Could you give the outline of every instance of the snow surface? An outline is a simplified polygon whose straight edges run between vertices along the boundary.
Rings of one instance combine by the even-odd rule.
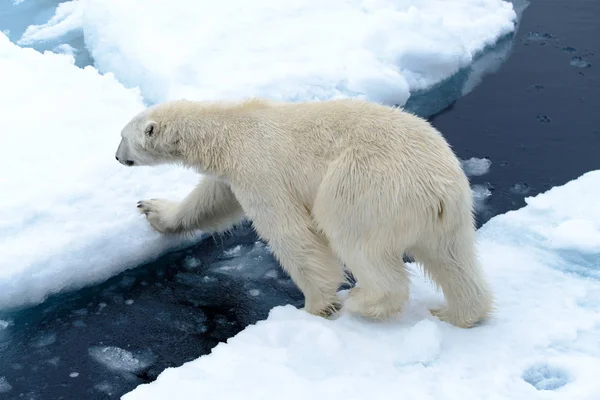
[[[364,320],[344,314],[335,320],[325,320],[288,306],[274,308],[267,319],[247,328],[231,339],[215,347],[211,353],[181,366],[164,370],[155,382],[143,384],[124,396],[123,400],[180,399],[202,398],[219,399],[292,399],[326,398],[330,400],[372,399],[538,399],[593,400],[600,392],[600,286],[600,210],[597,206],[600,184],[599,169],[526,201],[527,207],[494,217],[478,231],[479,251],[496,296],[497,312],[492,320],[476,328],[465,330],[441,322],[428,313],[428,308],[441,304],[442,297],[416,268],[410,301],[404,314],[394,321],[380,323]]]
[[[2,78],[0,102],[4,132],[0,137],[0,178],[0,276],[0,309],[40,302],[49,294],[98,282],[158,255],[171,247],[182,243],[171,241],[153,232],[135,207],[139,199],[162,196],[182,198],[198,181],[197,175],[181,168],[129,169],[121,166],[114,157],[122,126],[144,106],[138,90],[124,88],[111,74],[101,75],[92,67],[81,69],[73,66],[73,57],[51,53],[44,54],[12,44],[5,35],[0,33],[0,74]]]
[[[264,0],[257,1],[229,0],[216,2],[205,0],[172,0],[167,8],[162,0],[75,0],[61,5],[48,23],[28,28],[18,43],[30,44],[50,40],[78,29],[83,30],[86,44],[100,72],[111,72],[128,87],[139,86],[146,100],[150,103],[183,97],[198,99],[261,96],[289,100],[326,99],[337,97],[357,96],[388,103],[404,104],[410,92],[431,87],[468,65],[480,51],[514,29],[516,14],[511,3],[500,0],[299,0],[292,1]]]

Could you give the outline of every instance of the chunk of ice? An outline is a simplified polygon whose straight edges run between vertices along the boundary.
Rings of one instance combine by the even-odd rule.
[[[466,160],[461,160],[462,166],[465,172],[468,176],[480,176],[488,173],[492,163],[489,158],[479,158],[473,157]]]
[[[11,391],[12,390],[12,386],[4,376],[0,376],[0,393],[7,393]]]
[[[150,351],[146,351],[135,354],[130,351],[114,346],[93,346],[88,351],[89,355],[96,361],[100,363],[109,369],[114,371],[135,373],[141,371],[150,366],[154,363],[156,356]]]

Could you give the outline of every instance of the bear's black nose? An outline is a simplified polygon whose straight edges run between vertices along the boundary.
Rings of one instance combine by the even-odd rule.
[[[115,156],[116,160],[119,161],[119,160],[118,156]]]
[[[129,166],[133,166],[134,165],[134,161],[128,160],[126,160],[125,163],[125,165]]]

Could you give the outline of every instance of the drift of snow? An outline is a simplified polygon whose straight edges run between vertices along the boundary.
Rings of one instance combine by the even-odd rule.
[[[128,169],[117,162],[114,155],[120,139],[120,130],[130,118],[144,107],[138,91],[124,88],[111,74],[101,75],[92,67],[81,69],[74,66],[72,56],[49,53],[41,54],[32,49],[24,49],[12,44],[4,34],[0,34],[0,75],[2,79],[2,95],[0,101],[4,134],[0,136],[0,170],[0,207],[2,211],[0,221],[0,309],[40,302],[49,294],[98,282],[158,255],[171,247],[185,244],[184,240],[171,240],[153,232],[135,207],[139,199],[155,197],[183,197],[198,181],[197,174],[180,168]]]
[[[200,398],[223,399],[295,399],[324,398],[334,400],[407,398],[417,400],[452,399],[595,399],[600,391],[600,382],[597,377],[600,366],[600,277],[597,273],[600,254],[600,210],[597,205],[600,188],[600,170],[588,173],[567,184],[526,200],[528,205],[522,209],[494,217],[478,231],[479,249],[482,261],[495,293],[497,311],[491,320],[478,327],[466,330],[454,327],[431,316],[427,308],[439,306],[444,299],[416,268],[409,305],[397,320],[381,323],[360,319],[344,313],[337,320],[325,320],[288,306],[274,308],[267,319],[247,328],[234,337],[214,348],[212,353],[178,367],[164,370],[155,382],[143,384],[124,396],[123,400],[182,399]]]
[[[511,3],[501,0],[333,0],[261,1],[225,0],[217,2],[205,0],[172,0],[167,7],[161,0],[74,0],[60,6],[49,23],[28,28],[19,42],[30,44],[64,35],[73,29],[83,29],[86,44],[100,72],[111,72],[128,87],[140,87],[145,98],[151,103],[184,97],[196,99],[232,98],[259,96],[288,100],[325,99],[350,96],[403,105],[412,91],[428,88],[451,76],[471,62],[476,54],[514,29],[516,16]]]

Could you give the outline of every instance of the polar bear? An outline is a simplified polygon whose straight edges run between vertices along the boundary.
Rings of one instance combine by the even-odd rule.
[[[409,297],[409,275],[402,255],[410,255],[443,292],[447,305],[430,311],[441,319],[459,327],[470,327],[489,315],[493,307],[492,296],[476,254],[472,196],[469,184],[458,159],[442,135],[425,120],[397,108],[360,100],[346,99],[293,103],[254,98],[234,101],[200,101],[178,100],[154,105],[139,113],[123,129],[115,158],[126,166],[149,166],[173,162],[191,168],[204,175],[199,185],[180,203],[159,199],[139,201],[138,207],[156,231],[167,234],[193,231],[216,232],[225,230],[242,219],[249,218],[259,236],[269,243],[274,255],[304,295],[306,312],[326,317],[342,308],[336,291],[347,278],[345,270],[349,270],[359,283],[349,291],[343,307],[356,314],[377,319],[385,319],[400,313]]]

